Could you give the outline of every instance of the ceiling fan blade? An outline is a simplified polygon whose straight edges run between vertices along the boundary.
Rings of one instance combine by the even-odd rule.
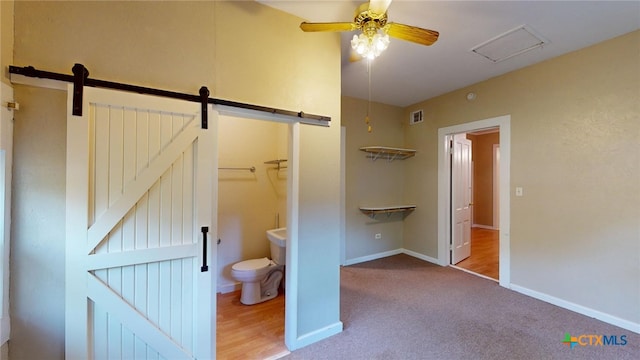
[[[306,32],[312,32],[333,31],[337,32],[348,31],[352,31],[357,29],[356,24],[343,22],[339,23],[335,22],[336,23],[313,23],[303,22],[299,25],[301,29]]]
[[[370,13],[375,13],[373,14],[381,15],[385,14],[392,0],[370,0],[369,8],[368,8]]]
[[[388,23],[385,27],[386,32],[389,36],[416,43],[424,45],[431,45],[436,42],[439,36],[439,32],[432,30],[424,29],[417,27],[402,24],[394,23]]]

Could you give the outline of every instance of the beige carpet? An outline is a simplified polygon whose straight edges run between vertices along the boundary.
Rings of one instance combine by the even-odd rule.
[[[344,324],[344,332],[291,353],[286,359],[640,359],[640,335],[523,295],[500,287],[496,283],[455,269],[434,265],[406,255],[399,255],[342,268],[341,273],[341,319]],[[620,344],[624,334],[627,345],[576,346],[572,348],[562,343],[566,333],[575,336],[586,334],[615,336]]]

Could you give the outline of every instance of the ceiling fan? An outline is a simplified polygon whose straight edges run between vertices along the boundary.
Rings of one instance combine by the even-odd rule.
[[[378,56],[381,52],[385,50],[389,43],[389,36],[427,46],[431,45],[437,41],[439,33],[436,31],[398,23],[388,22],[387,14],[387,10],[392,0],[370,0],[370,2],[361,4],[356,10],[354,21],[349,22],[313,23],[303,22],[299,25],[304,32],[318,32],[327,31],[342,32],[360,30],[360,35],[354,35],[351,43],[352,47],[360,56],[372,59]]]

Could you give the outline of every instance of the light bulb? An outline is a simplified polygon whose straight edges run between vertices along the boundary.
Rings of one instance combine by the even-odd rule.
[[[384,51],[387,47],[389,43],[389,39],[388,35],[381,36],[378,34],[375,35],[379,37],[375,40],[375,42],[376,48],[380,50],[380,52]]]
[[[358,36],[356,35],[354,35],[351,41],[351,45],[354,50],[358,47]]]
[[[351,41],[351,46],[358,54],[371,60],[380,55],[387,47],[389,43],[389,38],[387,34],[382,35],[379,33],[377,33],[372,36],[368,36],[363,33],[358,35],[354,35]]]

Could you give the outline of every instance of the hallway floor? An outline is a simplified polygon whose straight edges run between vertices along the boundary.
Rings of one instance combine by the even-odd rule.
[[[480,228],[471,228],[471,256],[463,261],[459,262],[456,266],[494,279],[499,281],[499,231]]]

